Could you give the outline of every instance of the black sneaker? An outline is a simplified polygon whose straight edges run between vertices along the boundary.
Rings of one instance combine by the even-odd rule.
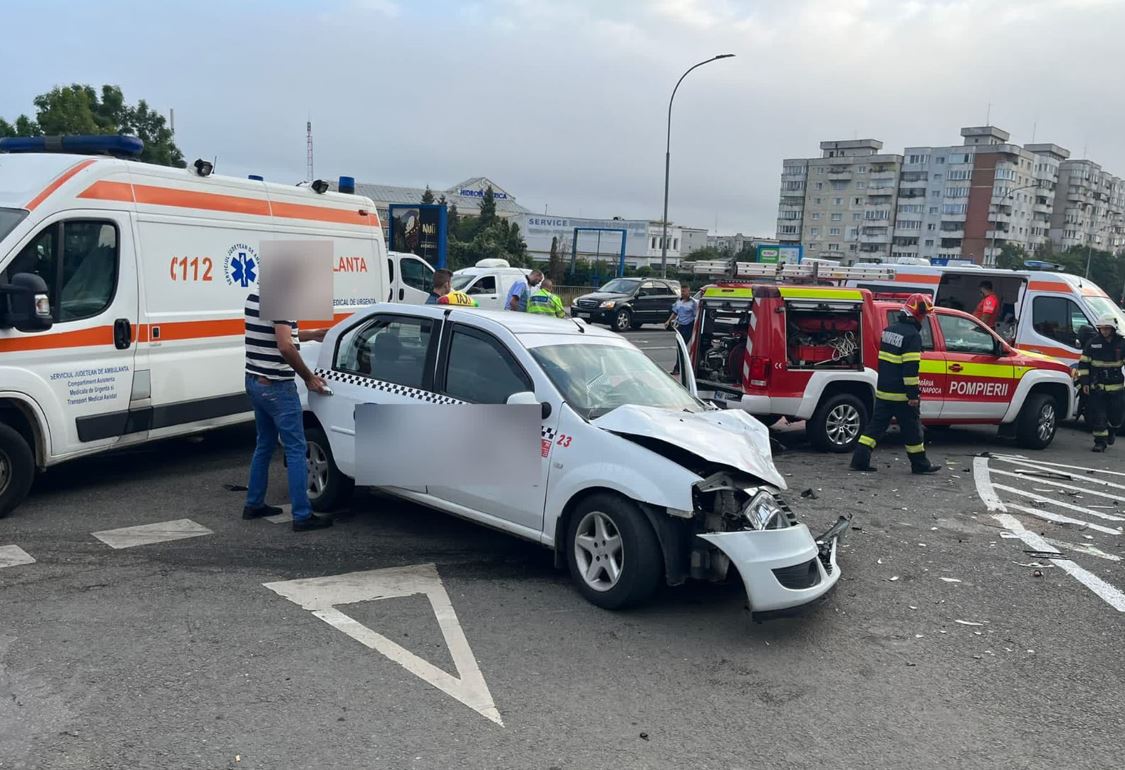
[[[329,518],[318,517],[315,514],[305,519],[299,520],[293,520],[292,525],[293,531],[300,532],[328,528],[333,526],[333,520]]]
[[[263,505],[258,507],[253,507],[245,506],[241,517],[246,520],[262,518],[268,516],[280,515],[284,513],[283,509],[276,506]]]

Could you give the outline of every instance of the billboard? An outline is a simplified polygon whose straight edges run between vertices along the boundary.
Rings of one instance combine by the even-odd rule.
[[[780,262],[789,263],[799,263],[803,257],[803,246],[797,245],[757,244],[755,248],[755,261],[761,263],[776,264]]]
[[[435,267],[445,267],[447,247],[447,213],[445,204],[392,204],[388,207],[390,223],[390,237],[389,250],[398,252],[416,254]]]
[[[579,250],[584,259],[600,251],[605,259],[616,259],[620,251],[621,233],[607,232],[599,239],[597,229],[626,230],[626,257],[646,257],[648,253],[648,222],[644,220],[598,219],[534,214],[524,214],[517,220],[529,252],[541,258],[546,258],[550,251],[552,239],[557,238],[559,243],[571,247],[575,228],[584,228],[589,230],[580,233],[578,241]]]

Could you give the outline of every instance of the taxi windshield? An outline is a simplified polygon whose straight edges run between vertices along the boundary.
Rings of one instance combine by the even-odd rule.
[[[532,355],[572,408],[588,419],[595,419],[622,405],[634,405],[695,412],[704,410],[703,405],[668,374],[638,349],[619,345],[569,343],[547,345],[530,349]]]
[[[0,208],[0,242],[27,216],[28,212],[21,209],[16,209]]]

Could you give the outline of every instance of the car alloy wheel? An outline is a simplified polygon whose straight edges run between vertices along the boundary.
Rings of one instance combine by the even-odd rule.
[[[583,580],[591,589],[602,592],[611,590],[620,580],[624,564],[624,552],[621,535],[611,517],[607,514],[600,511],[590,511],[580,520],[574,540],[574,556]]]
[[[308,492],[311,497],[318,497],[323,494],[327,487],[330,469],[329,459],[326,452],[319,444],[312,442],[307,442],[307,460]]]
[[[1042,441],[1047,441],[1053,436],[1056,426],[1056,411],[1053,401],[1047,401],[1042,406],[1039,412],[1037,424],[1037,430],[1039,437]]]
[[[614,319],[614,329],[619,332],[625,332],[630,328],[631,322],[631,315],[628,310],[623,309],[616,312]]]
[[[859,434],[861,420],[861,416],[855,406],[849,403],[841,403],[832,408],[825,417],[825,432],[832,445],[843,446],[855,441]]]
[[[0,495],[3,495],[7,490],[11,482],[12,475],[11,470],[11,463],[10,459],[6,453],[0,451]]]

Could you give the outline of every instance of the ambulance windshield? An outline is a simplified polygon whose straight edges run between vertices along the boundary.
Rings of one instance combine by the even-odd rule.
[[[1092,296],[1087,296],[1085,299],[1090,309],[1094,311],[1095,320],[1103,315],[1110,314],[1117,315],[1119,328],[1125,328],[1125,311],[1116,306],[1114,302],[1106,297]],[[2,225],[0,225],[0,231],[2,231]]]
[[[27,216],[28,212],[21,209],[14,209],[0,208],[0,242]]]
[[[548,345],[532,348],[530,352],[570,405],[587,419],[594,419],[624,405],[646,406],[684,411],[703,411],[704,406],[664,370],[636,348],[617,345],[599,345],[572,343]]]

